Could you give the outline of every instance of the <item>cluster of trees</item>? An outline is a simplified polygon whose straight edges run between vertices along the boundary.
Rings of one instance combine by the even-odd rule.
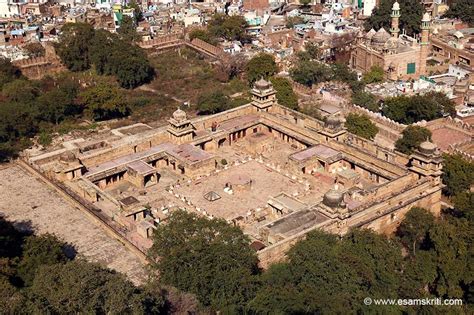
[[[190,39],[198,38],[211,44],[216,44],[221,39],[230,41],[237,40],[244,43],[249,41],[250,37],[246,33],[247,22],[245,20],[243,16],[235,15],[230,16],[225,14],[216,13],[207,24],[207,29],[194,29],[189,34]]]
[[[81,313],[118,314],[157,314],[166,310],[165,299],[161,289],[153,284],[137,287],[122,275],[93,263],[75,258],[75,252],[73,247],[60,241],[54,236],[48,234],[39,236],[17,230],[11,223],[0,217],[0,308],[4,314],[58,314]],[[22,222],[23,230],[28,226],[27,222]]]
[[[31,81],[21,76],[20,73],[9,61],[1,59],[0,72],[0,84],[2,104],[0,107],[0,162],[13,155],[19,150],[23,149],[28,143],[28,138],[34,136],[41,128],[51,124],[57,124],[68,117],[76,115],[79,109],[74,105],[78,90],[78,86],[74,81],[65,79],[58,81],[54,81],[49,78],[41,81]]]
[[[443,157],[444,161],[443,166],[443,181],[446,186],[444,188],[444,192],[447,196],[454,197],[458,196],[468,191],[473,184],[474,186],[474,162],[466,160],[460,155],[451,155],[445,154]]]
[[[444,16],[450,18],[457,18],[470,25],[470,26],[474,25],[474,0],[456,0],[451,4],[450,5],[449,9]]]
[[[248,246],[249,240],[239,228],[230,225],[221,220],[211,220],[184,212],[176,212],[171,216],[169,224],[159,227],[154,235],[154,244],[150,252],[151,257],[155,262],[152,267],[158,270],[164,283],[195,294],[203,307],[228,313],[297,314],[354,313],[380,312],[380,306],[367,306],[362,302],[365,297],[387,299],[435,297],[464,299],[465,303],[473,303],[472,292],[473,279],[469,262],[473,251],[473,203],[463,202],[456,206],[457,211],[443,213],[441,218],[436,218],[427,210],[420,208],[411,209],[393,237],[388,238],[368,230],[353,230],[343,237],[318,231],[313,232],[290,249],[287,261],[273,265],[265,272],[258,269],[256,255]],[[386,312],[401,313],[409,310],[400,306],[387,306]],[[457,313],[469,313],[469,306],[449,308]],[[422,306],[424,310],[440,312],[443,308]]]
[[[399,28],[405,31],[408,35],[412,36],[415,34],[420,32],[421,19],[424,12],[423,6],[420,1],[404,0],[397,0],[400,5],[400,11],[401,15],[399,23],[400,23]],[[391,16],[393,4],[396,0],[382,0],[378,7],[374,9],[370,17],[365,22],[364,26],[367,31],[373,28],[373,29],[377,30],[383,27],[388,31],[391,27]]]
[[[59,56],[68,69],[75,72],[87,70],[93,67],[98,74],[103,75],[114,75],[122,88],[134,88],[140,85],[148,82],[153,78],[154,72],[145,54],[140,48],[128,41],[133,37],[128,32],[126,36],[120,36],[120,34],[113,34],[105,30],[96,30],[90,25],[86,23],[69,23],[63,26],[59,41],[56,46],[56,50]]]
[[[297,54],[297,61],[294,67],[290,71],[290,75],[293,80],[299,83],[310,87],[315,84],[332,80],[346,83],[350,86],[351,90],[355,93],[363,90],[364,82],[358,80],[357,75],[354,71],[350,70],[347,65],[340,63],[334,63],[329,65],[326,63],[319,61],[320,55],[320,51],[318,47],[313,44],[309,44],[305,46],[305,51]]]
[[[397,122],[404,124],[411,124],[423,120],[429,121],[435,119],[448,115],[455,115],[455,103],[447,97],[444,93],[438,92],[430,92],[424,95],[404,96],[399,96],[385,99],[381,112],[385,116]]]
[[[20,71],[5,59],[0,59],[0,98],[2,102],[0,109],[0,162],[10,158],[30,144],[29,139],[40,133],[40,144],[47,144],[51,139],[50,134],[62,124],[68,121],[73,121],[80,117],[86,117],[96,121],[124,117],[130,114],[135,105],[133,101],[125,94],[125,90],[121,88],[115,80],[103,77],[92,78],[85,88],[80,86],[77,79],[73,79],[70,75],[65,74],[56,78],[46,77],[41,80],[29,80],[21,75]]]
[[[367,115],[353,113],[347,114],[345,125],[349,132],[367,139],[372,140],[374,139],[378,132],[378,128],[370,119]]]
[[[197,106],[200,115],[206,115],[215,114],[227,110],[231,108],[231,101],[229,97],[225,95],[221,90],[211,91],[211,92],[200,95],[198,99]]]
[[[402,133],[402,137],[395,142],[395,148],[399,151],[406,154],[411,154],[414,150],[418,149],[420,144],[425,141],[430,140],[432,135],[430,130],[420,126],[411,125],[404,129]]]
[[[249,61],[245,62],[238,56],[231,58],[220,65],[219,72],[224,74],[226,81],[230,78],[236,79],[242,72],[245,72],[249,86],[253,86],[256,81],[262,78],[270,80],[277,93],[276,96],[279,104],[295,110],[298,109],[298,99],[293,89],[289,80],[285,78],[275,76],[279,70],[273,55],[262,53],[253,57]],[[242,99],[232,100],[220,90],[205,93],[198,98],[198,109],[200,114],[214,114],[242,104],[248,99]]]

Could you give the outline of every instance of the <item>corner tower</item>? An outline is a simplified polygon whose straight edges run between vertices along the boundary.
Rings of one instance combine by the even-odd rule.
[[[399,3],[396,1],[395,1],[392,7],[391,20],[391,27],[390,32],[393,38],[398,38],[400,30],[399,29],[400,9]]]
[[[169,124],[168,131],[170,139],[173,143],[180,144],[188,142],[192,140],[193,138],[194,129],[187,117],[186,113],[182,110],[178,108],[173,114],[173,116],[168,120]]]
[[[430,26],[431,19],[429,14],[426,12],[423,16],[422,20],[421,29],[420,55],[420,66],[419,75],[425,75],[426,73],[426,61],[428,57],[429,44]]]
[[[256,107],[257,111],[264,111],[268,112],[269,110],[276,100],[276,92],[273,87],[271,83],[262,78],[255,83],[253,89],[251,90],[252,98],[252,106]]]

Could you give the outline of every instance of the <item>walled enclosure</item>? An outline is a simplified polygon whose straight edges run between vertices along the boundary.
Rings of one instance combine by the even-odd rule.
[[[164,222],[174,209],[179,208],[212,218],[219,217],[240,226],[253,242],[261,244],[258,254],[263,267],[284,257],[287,249],[311,230],[319,229],[344,235],[351,227],[365,227],[384,233],[392,233],[411,206],[422,206],[436,214],[440,212],[441,180],[441,162],[438,150],[432,143],[424,143],[420,150],[409,156],[379,147],[375,143],[347,133],[339,117],[330,117],[323,122],[277,104],[272,84],[260,79],[252,89],[253,99],[251,103],[214,115],[189,120],[184,111],[178,109],[169,120],[169,125],[155,129],[149,128],[136,133],[131,132],[137,125],[112,130],[109,137],[98,139],[77,139],[63,143],[61,148],[45,153],[27,156],[29,163],[52,179],[61,181],[77,194],[91,202],[127,229],[133,242],[144,251],[151,245],[149,238],[156,227]],[[267,184],[269,176],[277,181],[288,182],[292,189],[271,190]],[[266,199],[250,205],[252,194]],[[207,191],[206,188],[221,182],[226,184],[217,187],[218,191]],[[233,206],[233,200],[242,200],[241,206]],[[250,173],[247,177],[236,175],[245,171]],[[214,207],[219,201],[223,207]]]

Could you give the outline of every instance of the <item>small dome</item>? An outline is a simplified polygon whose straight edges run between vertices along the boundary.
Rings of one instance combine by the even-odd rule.
[[[422,19],[422,22],[429,22],[431,21],[431,17],[430,17],[429,13],[425,12]]]
[[[74,153],[70,151],[65,151],[67,152],[64,152],[60,155],[59,160],[62,162],[68,163],[76,161],[76,157]]]
[[[426,142],[422,142],[419,147],[420,152],[424,154],[431,154],[435,153],[435,152],[437,148],[436,144],[433,143],[429,141],[424,141]]]
[[[372,38],[372,43],[377,44],[385,44],[391,37],[391,35],[383,28],[381,28]]]
[[[325,194],[323,198],[323,202],[326,206],[333,207],[339,207],[343,201],[343,193],[337,190],[333,189],[332,189],[325,193]]]
[[[366,33],[365,38],[370,40],[376,33],[376,32],[373,28],[368,32]]]
[[[267,81],[262,78],[260,80],[256,81],[254,86],[256,89],[263,90],[269,89],[271,87],[271,83]]]
[[[173,114],[173,118],[177,121],[183,121],[187,119],[187,117],[186,113],[182,110],[178,108]]]
[[[400,10],[400,6],[398,2],[396,1],[395,1],[392,7],[392,10],[398,10],[396,11]]]

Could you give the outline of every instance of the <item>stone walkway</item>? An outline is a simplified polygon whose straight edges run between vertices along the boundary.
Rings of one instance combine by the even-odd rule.
[[[73,245],[80,256],[82,256],[89,261],[98,262],[110,268],[126,274],[135,284],[142,283],[145,277],[144,263],[117,240],[111,236],[101,227],[79,209],[71,205],[62,199],[59,194],[21,168],[15,165],[4,169],[0,169],[0,213],[4,214],[8,220],[29,222],[36,233],[40,234],[48,232],[54,234],[64,241]]]

